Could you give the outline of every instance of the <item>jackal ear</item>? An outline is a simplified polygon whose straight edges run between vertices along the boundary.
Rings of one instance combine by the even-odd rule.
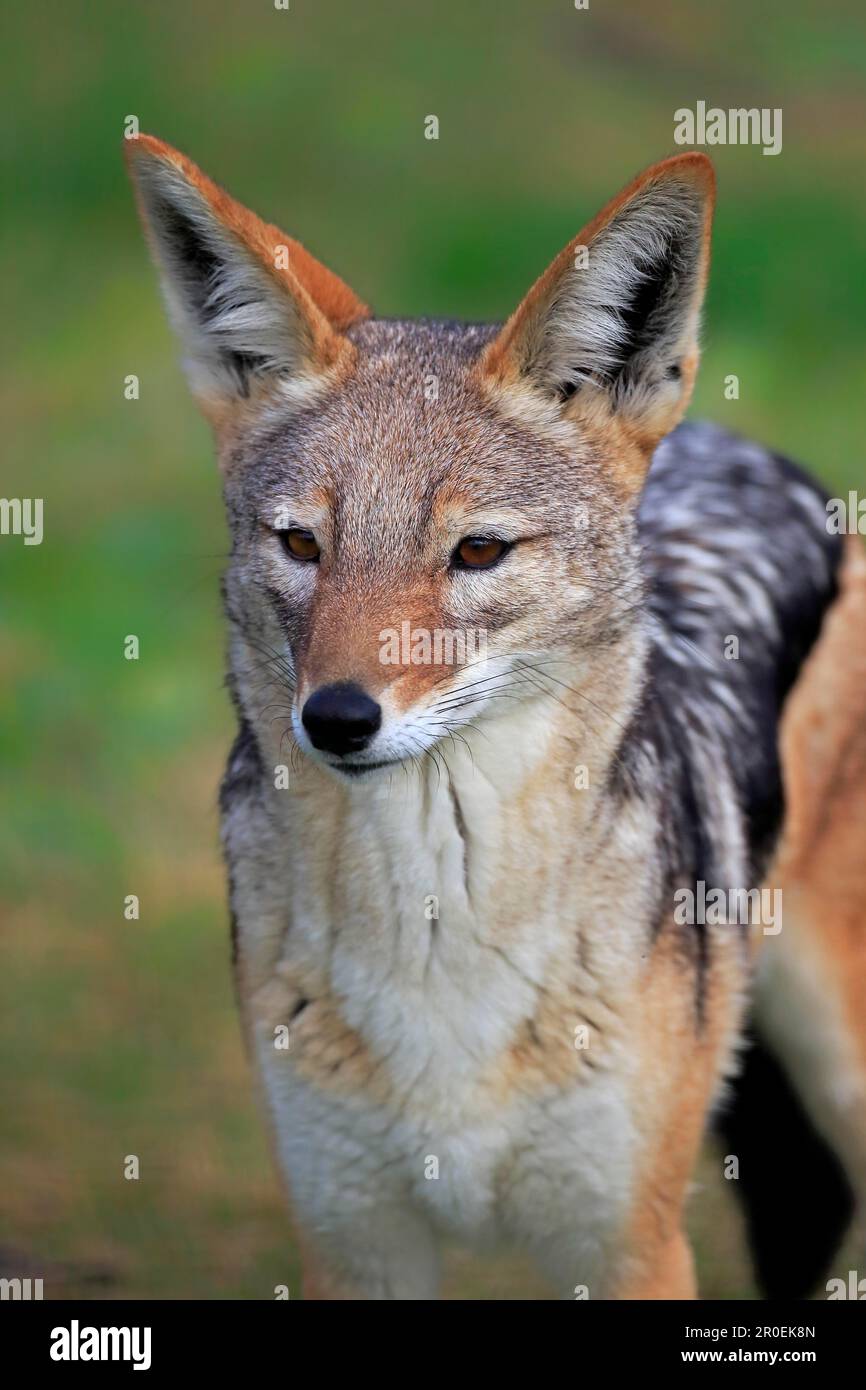
[[[319,263],[296,241],[261,220],[216,186],[186,157],[154,137],[141,135],[125,143],[128,164],[146,233],[157,264],[170,317],[184,347],[186,369],[193,392],[207,414],[218,414],[225,405],[249,395],[257,382],[276,377],[307,378],[332,366],[347,348],[341,331],[370,311],[339,278]]]
[[[697,366],[699,314],[706,280],[715,182],[711,161],[703,154],[688,154],[667,159],[641,174],[570,242],[535,284],[487,350],[481,369],[503,385],[529,385],[578,418],[582,412],[614,412],[630,422],[641,445],[650,450],[676,423],[688,403]]]

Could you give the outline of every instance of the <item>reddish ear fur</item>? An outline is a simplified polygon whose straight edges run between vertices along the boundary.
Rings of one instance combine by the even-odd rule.
[[[242,243],[279,287],[300,304],[311,330],[314,354],[324,367],[337,360],[342,344],[339,335],[353,323],[369,315],[369,309],[340,278],[315,259],[299,242],[272,225],[264,222],[214,183],[186,156],[153,136],[140,134],[137,138],[125,141],[125,155],[149,238],[154,241],[136,176],[136,163],[143,158],[156,159],[174,167],[204,200],[212,214],[229,234]],[[286,247],[288,269],[278,263],[278,249]]]
[[[698,322],[707,274],[716,182],[711,162],[703,153],[689,153],[664,160],[640,174],[567,244],[532,287],[486,351],[480,363],[481,378],[526,405],[526,388],[537,403],[546,398],[547,419],[551,411],[611,435],[625,433],[645,459],[680,418],[688,402],[698,363]],[[541,407],[529,407],[541,419]]]
[[[703,270],[700,285],[701,293],[705,286],[709,260],[709,251],[716,186],[715,174],[710,158],[700,153],[688,153],[663,160],[643,171],[600,211],[563,249],[534,283],[487,351],[484,365],[489,375],[505,384],[517,376],[522,368],[532,336],[533,325],[548,309],[563,275],[573,267],[576,248],[589,247],[620,210],[649,185],[672,176],[692,181],[706,191]]]

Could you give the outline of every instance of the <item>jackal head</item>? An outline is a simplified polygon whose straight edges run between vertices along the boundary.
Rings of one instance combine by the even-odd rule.
[[[192,390],[215,432],[234,544],[225,586],[238,696],[253,723],[283,718],[304,754],[348,778],[414,758],[514,699],[531,700],[555,691],[558,671],[577,682],[635,621],[641,587],[632,526],[636,501],[654,449],[686,409],[696,369],[698,320],[707,268],[714,181],[711,163],[699,153],[670,158],[640,175],[563,249],[503,326],[377,320],[346,285],[293,240],[234,202],[183,156],[150,136],[127,142],[130,168],[172,321],[182,340]]]

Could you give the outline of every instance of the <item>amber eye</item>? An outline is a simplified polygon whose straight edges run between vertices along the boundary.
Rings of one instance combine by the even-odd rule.
[[[304,561],[318,561],[320,554],[319,546],[312,532],[299,528],[291,528],[279,533],[283,546],[293,558]]]
[[[496,538],[477,536],[470,536],[463,539],[457,547],[452,558],[453,567],[460,569],[488,569],[498,562],[511,547],[508,543]]]

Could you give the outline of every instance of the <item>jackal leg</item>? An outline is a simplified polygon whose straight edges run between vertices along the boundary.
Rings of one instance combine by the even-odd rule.
[[[403,1301],[434,1300],[438,1297],[439,1274],[438,1252],[428,1226],[408,1211],[394,1211],[384,1207],[345,1215],[345,1223],[332,1223],[327,1233],[315,1236],[295,1223],[301,1255],[304,1299],[317,1301],[392,1300]]]
[[[866,553],[859,538],[850,536],[840,574],[839,593],[785,709],[781,738],[787,805],[785,831],[773,878],[782,888],[783,924],[780,934],[764,939],[758,979],[755,1015],[817,1127],[841,1158],[862,1201],[866,1203],[866,643]]]
[[[616,1298],[624,1300],[692,1300],[697,1298],[697,1288],[692,1251],[683,1230],[679,1230],[656,1248],[645,1249],[642,1253],[639,1267],[624,1278],[615,1291]]]

